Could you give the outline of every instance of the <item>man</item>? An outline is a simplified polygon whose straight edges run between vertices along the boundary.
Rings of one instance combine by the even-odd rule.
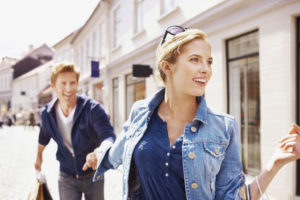
[[[58,145],[57,154],[57,159],[60,163],[59,186],[59,195],[61,200],[80,200],[83,193],[86,200],[104,199],[103,192],[104,180],[93,182],[93,177],[96,167],[87,162],[85,163],[87,157],[91,158],[95,157],[96,153],[102,150],[99,147],[101,143],[111,145],[115,138],[115,134],[111,125],[108,117],[101,105],[88,98],[77,95],[79,75],[79,70],[73,64],[65,63],[60,63],[53,67],[51,74],[51,86],[58,97],[44,107],[41,113],[41,119],[37,157],[34,168],[40,172],[42,163],[42,153],[52,137]]]

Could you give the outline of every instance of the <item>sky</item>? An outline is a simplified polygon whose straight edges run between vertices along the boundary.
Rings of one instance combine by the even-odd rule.
[[[87,20],[97,5],[100,0],[0,0],[0,58],[6,56],[15,57],[20,58],[21,54],[29,50],[29,45],[33,45],[35,49],[43,44],[46,44],[51,47],[68,35],[82,26]]]

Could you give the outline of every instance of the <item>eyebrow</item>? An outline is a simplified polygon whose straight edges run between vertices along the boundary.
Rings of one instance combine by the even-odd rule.
[[[197,54],[193,54],[187,57],[197,56],[198,57],[203,58],[201,55]],[[214,58],[210,57],[207,59],[214,60],[212,59]]]

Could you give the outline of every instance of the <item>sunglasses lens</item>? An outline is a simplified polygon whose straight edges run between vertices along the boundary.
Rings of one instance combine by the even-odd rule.
[[[175,35],[185,31],[186,30],[182,27],[176,26],[172,26],[168,28],[167,31],[172,34]]]
[[[167,36],[169,34],[173,35],[173,36],[183,32],[185,32],[186,28],[185,28],[178,26],[175,25],[173,26],[168,27],[166,31],[162,40],[161,45],[164,43]]]

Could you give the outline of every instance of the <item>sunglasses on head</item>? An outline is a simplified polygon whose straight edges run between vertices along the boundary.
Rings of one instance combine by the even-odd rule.
[[[161,45],[163,45],[165,41],[168,34],[170,34],[174,36],[180,33],[185,32],[185,30],[188,28],[184,28],[180,26],[174,25],[170,26],[166,29],[166,30],[162,40]]]

